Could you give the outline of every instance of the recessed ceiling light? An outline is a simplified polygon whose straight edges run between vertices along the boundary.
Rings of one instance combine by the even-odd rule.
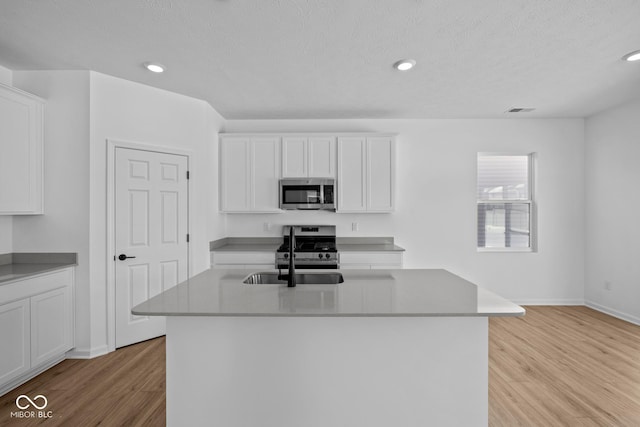
[[[148,62],[144,63],[145,68],[150,71],[156,73],[160,73],[164,72],[165,68],[163,65],[156,63],[155,63]]]
[[[629,62],[638,61],[640,60],[640,50],[629,53],[622,58],[622,59]]]
[[[397,70],[402,71],[407,71],[411,69],[416,65],[416,61],[412,59],[404,59],[398,61],[393,65]]]

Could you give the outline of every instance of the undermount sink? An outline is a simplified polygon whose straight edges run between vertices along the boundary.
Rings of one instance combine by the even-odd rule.
[[[335,284],[341,283],[345,282],[341,273],[296,273],[295,277],[297,285],[314,284]],[[274,272],[262,272],[249,275],[242,283],[253,285],[264,284],[276,284],[287,285],[287,280],[278,278],[279,274]]]

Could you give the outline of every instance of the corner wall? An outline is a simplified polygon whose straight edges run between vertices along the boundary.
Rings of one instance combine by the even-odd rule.
[[[405,268],[444,268],[514,301],[532,304],[583,304],[584,297],[584,121],[580,119],[508,119],[426,120],[303,120],[227,121],[224,132],[301,132],[362,131],[398,133],[396,167],[397,211],[390,214],[341,214],[326,212],[289,212],[267,215],[227,214],[227,236],[281,236],[281,225],[307,223],[336,224],[338,236],[394,236],[398,245],[405,247]],[[483,151],[526,153],[537,152],[536,196],[538,215],[538,251],[534,253],[479,253],[476,249],[476,169],[477,153]],[[262,231],[265,221],[273,224],[271,232]],[[351,231],[351,222],[358,222],[360,231]]]
[[[13,251],[12,241],[13,237],[12,228],[13,224],[11,215],[7,216],[2,215],[0,218],[0,254],[9,253]],[[12,71],[4,67],[0,66],[0,83],[10,86],[12,86]]]
[[[224,120],[204,101],[91,71],[90,91],[91,127],[90,180],[91,184],[90,201],[91,285],[92,289],[91,312],[91,335],[95,340],[92,344],[94,348],[107,348],[107,329],[106,282],[107,268],[113,268],[112,254],[106,254],[107,237],[106,232],[106,186],[107,140],[119,140],[189,150],[193,153],[193,164],[189,165],[191,174],[189,199],[193,221],[190,225],[192,252],[190,275],[196,274],[209,268],[209,236],[214,236],[221,231],[209,229],[220,226],[217,202],[211,189],[217,174],[210,162],[214,155],[217,133]]]
[[[75,317],[76,329],[74,357],[93,357],[107,352],[107,313],[106,270],[109,260],[106,251],[106,139],[112,139],[155,144],[190,150],[194,152],[191,187],[194,211],[194,223],[190,225],[193,246],[192,275],[209,268],[209,237],[224,237],[224,216],[218,213],[217,196],[213,187],[218,174],[210,161],[217,160],[217,132],[225,121],[215,110],[203,101],[90,71],[17,71],[13,78],[15,86],[45,99],[45,215],[0,218],[0,240],[4,243],[2,221],[9,224],[7,232],[13,235],[12,245],[7,246],[8,251],[41,252],[77,252]]]
[[[78,265],[76,269],[75,306],[76,330],[75,343],[77,348],[86,349],[91,348],[90,322],[89,228],[89,71],[14,71],[14,86],[45,99],[44,150],[44,215],[18,216],[13,217],[13,252],[78,252]]]
[[[640,325],[640,230],[638,213],[640,209],[640,119],[640,99],[589,117],[586,121],[586,213],[585,290],[587,305]]]

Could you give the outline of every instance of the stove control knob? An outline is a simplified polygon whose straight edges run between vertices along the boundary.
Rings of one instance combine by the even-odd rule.
[[[328,253],[324,255],[326,256],[325,257],[328,259],[330,258],[330,254]]]
[[[320,252],[318,255],[319,258],[322,258],[322,254]]]
[[[287,253],[285,253],[284,256],[285,259],[289,258],[289,254]]]

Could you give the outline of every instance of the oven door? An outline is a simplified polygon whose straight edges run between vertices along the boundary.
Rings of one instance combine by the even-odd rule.
[[[300,262],[301,263],[295,262],[295,270],[310,269],[338,269],[339,265],[335,263],[331,263],[323,262],[325,263],[315,262],[308,262],[310,263]],[[285,270],[289,268],[288,261],[283,263],[277,263],[276,268],[280,269]]]
[[[281,181],[280,188],[280,209],[306,209],[313,210],[320,209],[322,206],[324,198],[323,191],[323,185],[315,184],[302,184],[291,182]]]

